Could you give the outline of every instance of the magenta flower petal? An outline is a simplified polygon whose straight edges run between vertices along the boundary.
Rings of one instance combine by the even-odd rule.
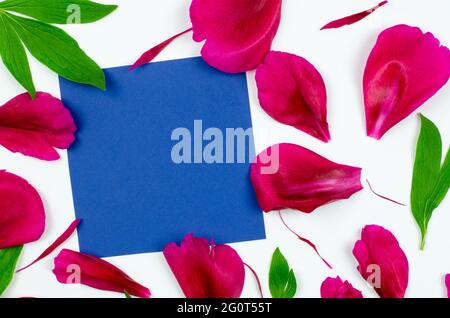
[[[46,257],[52,253],[53,251],[70,238],[70,236],[74,233],[81,221],[81,219],[76,219],[76,220],[72,222],[66,230],[40,255],[39,254],[38,258],[28,265],[16,271],[16,273],[18,273],[30,267]]]
[[[360,240],[356,242],[353,250],[353,254],[359,263],[358,270],[361,274],[375,289],[381,298],[403,298],[408,285],[409,267],[407,258],[394,235],[389,231],[378,225],[369,225],[363,228]]]
[[[26,93],[17,96],[8,102],[0,108],[0,144],[12,152],[17,152],[43,160],[55,160],[59,159],[59,155],[54,148],[65,149],[69,148],[72,143],[75,139],[74,135],[76,128],[71,115],[60,100],[46,93],[38,92],[34,100]]]
[[[360,21],[374,12],[381,7],[388,3],[388,1],[382,1],[376,6],[370,9],[339,19],[331,22],[322,27],[321,30],[328,29],[339,28],[346,25],[350,25]]]
[[[368,59],[364,75],[364,94],[366,117],[366,127],[368,136],[379,139],[391,128],[408,116],[429,99],[446,84],[450,76],[450,50],[444,46],[430,33],[424,34],[419,28],[402,25],[397,25],[382,32],[379,36],[377,42]]]
[[[447,295],[449,299],[450,297],[450,274],[447,274],[445,278],[445,282],[447,290]]]
[[[127,292],[131,295],[143,298],[148,298],[151,294],[149,289],[132,280],[128,275],[118,268],[111,264],[103,260],[90,255],[77,252],[71,250],[63,249],[55,259],[53,272],[60,283],[67,284],[83,284],[98,289],[122,293]]]
[[[4,249],[21,245],[38,240],[42,235],[45,229],[45,224],[46,218],[43,203],[37,191],[25,180],[11,173],[1,170],[0,173],[0,249]]]
[[[205,61],[212,66],[224,72],[231,73],[238,73],[254,69],[262,62],[269,51],[280,22],[282,1],[278,0],[192,0],[190,15],[194,33],[193,39],[198,42],[206,40],[202,50],[202,55]]]
[[[363,298],[362,292],[354,288],[348,281],[343,281],[339,276],[335,278],[329,277],[322,282],[321,289],[321,297],[324,298]]]
[[[335,163],[303,147],[292,144],[278,144],[267,149],[260,154],[252,164],[250,176],[260,207],[266,212],[290,208],[309,213],[321,206],[334,201],[348,198],[363,188],[360,181],[362,169]]]
[[[327,143],[330,139],[330,135],[327,120],[327,97],[325,84],[320,74],[313,65],[303,58],[292,54],[272,51],[267,56],[263,64],[258,67],[256,73],[256,81],[258,89],[258,95],[261,106],[271,117],[280,122],[294,127],[309,134],[314,137]]]
[[[182,290],[187,298],[237,298],[241,295],[245,278],[245,271],[244,264],[240,257],[234,249],[226,245],[219,245],[209,244],[207,239],[197,238],[190,234],[184,238],[180,247],[173,243],[168,244],[165,248],[163,253]]]

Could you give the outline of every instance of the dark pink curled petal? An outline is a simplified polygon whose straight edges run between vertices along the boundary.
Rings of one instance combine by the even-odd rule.
[[[381,7],[388,3],[388,1],[382,1],[376,6],[370,9],[339,19],[331,22],[322,27],[321,30],[328,29],[339,28],[346,25],[350,25],[360,21],[374,12]]]
[[[363,188],[360,181],[362,169],[335,163],[307,149],[297,145],[284,143],[269,147],[259,155],[252,164],[250,175],[259,205],[266,212],[290,208],[309,213],[321,206],[334,201],[348,198]]]
[[[181,36],[192,30],[192,28],[190,28],[177,34],[164,41],[152,48],[145,52],[130,68],[130,70],[137,68],[152,61],[155,58],[171,43],[176,39]]]
[[[447,297],[450,298],[450,274],[447,274],[445,278],[445,282],[447,290]]]
[[[234,249],[226,245],[219,245],[209,244],[208,240],[201,238],[197,238],[190,234],[184,238],[180,246],[174,243],[170,243],[165,247],[163,252],[167,262],[185,295],[188,298],[237,298],[241,295],[245,278],[245,271],[244,264],[240,257]]]
[[[339,277],[333,278],[329,277],[322,282],[321,289],[321,298],[340,298],[338,299],[347,298],[363,298],[362,292],[354,288],[348,281],[344,281]]]
[[[328,142],[330,138],[327,120],[327,97],[325,84],[320,74],[313,65],[303,58],[292,54],[272,51],[267,56],[263,64],[259,65],[256,72],[256,81],[258,89],[258,95],[261,106],[271,117],[280,122],[294,127],[309,134],[314,137],[324,142]]]
[[[403,298],[408,285],[409,267],[407,258],[394,235],[389,231],[382,227],[377,225],[368,225],[363,228],[360,240],[356,242],[353,250],[353,254],[359,263],[358,270],[361,274],[375,289],[381,298]]]
[[[418,28],[405,25],[397,25],[382,32],[379,36],[377,42],[368,59],[365,70],[363,84],[366,118],[366,128],[368,136],[379,139],[390,129],[412,113],[440,90],[447,82],[450,76],[450,51],[447,47],[441,46],[439,41],[430,33],[425,34]]]
[[[39,194],[27,181],[16,175],[0,169],[0,249],[4,249],[17,246],[36,241],[41,237],[45,229],[46,216],[43,203]]]
[[[36,96],[34,100],[26,93],[17,96],[8,102],[0,108],[0,144],[12,152],[18,152],[22,154],[44,160],[55,160],[59,159],[59,155],[54,148],[65,149],[69,148],[75,139],[74,135],[76,128],[72,116],[60,100],[47,93],[37,92]]]
[[[67,284],[83,284],[97,289],[122,293],[126,292],[131,295],[143,298],[149,298],[151,294],[148,288],[141,285],[132,279],[125,273],[121,270],[113,265],[103,260],[96,257],[67,249],[63,249],[54,260],[54,267],[53,272],[60,283]]]
[[[264,59],[271,47],[272,42],[277,32],[280,23],[282,0],[192,0],[190,15],[194,33],[193,38],[197,43],[206,40],[201,52],[205,61],[212,66],[224,72],[231,73],[237,73],[255,69]]]
[[[81,221],[81,219],[76,219],[76,220],[72,222],[62,235],[59,236],[38,258],[28,265],[16,271],[16,273],[18,273],[30,267],[46,257],[62,244],[74,233]]]

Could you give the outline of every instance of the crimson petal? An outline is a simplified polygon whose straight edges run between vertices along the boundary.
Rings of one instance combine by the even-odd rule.
[[[202,50],[202,56],[207,63],[220,70],[229,73],[237,73],[255,69],[264,59],[270,49],[281,19],[281,12],[282,0],[192,0],[190,15],[194,33],[193,39],[198,42],[206,40]]]
[[[25,180],[11,173],[1,170],[0,173],[0,249],[4,249],[21,245],[38,240],[42,235],[45,229],[45,224],[46,218],[43,203],[37,191]]]
[[[403,298],[408,285],[409,267],[407,258],[394,235],[389,231],[382,227],[377,225],[368,225],[363,228],[360,240],[356,242],[353,250],[353,254],[359,263],[358,270],[364,279],[368,280],[382,298]]]
[[[208,240],[201,238],[197,238],[190,234],[184,238],[180,246],[174,243],[170,243],[165,247],[163,252],[166,259],[182,290],[187,298],[237,298],[241,295],[245,278],[245,271],[244,264],[240,257],[234,249],[226,245],[219,245],[209,244]]]
[[[54,148],[65,149],[69,148],[72,143],[75,139],[74,135],[76,128],[71,115],[60,100],[46,93],[38,92],[34,100],[26,93],[17,96],[8,102],[0,108],[0,144],[12,152],[17,152],[43,160],[55,160],[59,159],[59,155]]]
[[[70,250],[63,249],[55,259],[53,272],[60,283],[67,284],[83,284],[98,289],[122,293],[126,292],[131,295],[138,297],[147,298],[151,295],[149,289],[132,280],[128,275],[118,268],[111,264],[99,258],[89,255]]]
[[[364,75],[364,94],[366,118],[366,127],[368,136],[379,139],[391,128],[408,116],[429,99],[446,84],[450,76],[450,50],[444,46],[430,33],[425,34],[418,28],[405,25],[397,25],[382,32],[379,36],[377,42],[368,59]]]
[[[343,281],[339,276],[334,278],[329,277],[322,282],[321,289],[321,298],[363,298],[362,292],[354,288],[348,281]]]
[[[309,134],[314,137],[324,142],[328,142],[330,138],[327,120],[327,97],[325,84],[320,74],[313,65],[303,58],[292,54],[272,51],[267,56],[263,64],[258,67],[256,73],[256,81],[258,89],[258,95],[261,106],[271,117],[280,122],[294,127]]]
[[[450,298],[450,274],[447,274],[445,278],[445,282],[447,289],[447,297]]]
[[[284,143],[272,146],[261,153],[252,164],[250,176],[260,207],[266,212],[290,208],[309,213],[321,206],[334,201],[348,198],[363,188],[360,181],[362,169],[335,163],[307,149],[297,145]]]

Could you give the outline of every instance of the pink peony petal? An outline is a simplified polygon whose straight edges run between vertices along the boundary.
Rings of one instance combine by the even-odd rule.
[[[173,243],[168,244],[165,248],[163,253],[182,290],[187,298],[237,298],[241,295],[245,278],[245,270],[243,262],[235,250],[229,246],[225,245],[210,245],[206,239],[194,237],[191,233],[184,238],[180,247]]]
[[[382,32],[379,36],[377,42],[368,59],[364,75],[364,94],[366,117],[366,127],[368,136],[379,139],[391,128],[408,116],[429,99],[445,85],[450,76],[450,50],[444,46],[430,33],[424,34],[419,28],[402,25],[397,25]]]
[[[71,223],[69,227],[65,230],[63,234],[57,238],[55,242],[50,245],[38,258],[28,265],[16,271],[16,273],[18,273],[30,267],[46,257],[62,244],[74,233],[78,226],[81,221],[81,219],[77,219]]]
[[[191,28],[188,29],[173,36],[152,48],[144,53],[130,68],[130,70],[132,70],[150,62],[156,57],[170,44],[176,39],[181,36],[191,31],[193,29]]]
[[[260,298],[264,298],[264,295],[262,289],[262,285],[259,277],[255,270],[249,265],[245,263],[244,262],[244,266],[248,268],[251,272],[255,279],[258,287],[259,295],[260,293]]]
[[[360,181],[361,169],[332,162],[309,150],[300,146],[292,144],[279,144],[271,147],[262,152],[252,164],[250,176],[260,207],[266,212],[290,208],[309,213],[321,206],[334,201],[348,198],[363,188]]]
[[[21,245],[38,240],[42,235],[45,229],[45,224],[46,218],[43,203],[37,191],[25,180],[11,173],[0,169],[0,249],[4,249]]]
[[[381,298],[403,298],[408,285],[409,267],[407,258],[394,235],[389,231],[378,225],[369,225],[363,228],[360,240],[356,242],[353,250],[353,254],[359,263],[358,270],[361,274],[375,289]]]
[[[376,6],[370,9],[351,15],[331,22],[322,27],[321,30],[328,29],[339,28],[346,25],[350,25],[355,23],[358,22],[371,14],[381,7],[388,3],[388,1],[383,1]]]
[[[334,278],[329,277],[322,282],[321,289],[321,298],[363,298],[362,292],[354,288],[348,281],[343,281],[339,276]]]
[[[131,295],[138,297],[147,298],[151,295],[149,289],[139,284],[133,280],[125,273],[121,270],[113,265],[103,260],[90,255],[81,253],[74,251],[63,249],[55,259],[53,272],[60,283],[67,284],[83,284],[98,289],[122,293],[127,292]]]
[[[54,148],[65,149],[69,148],[72,143],[75,139],[74,135],[76,128],[71,115],[60,100],[46,93],[38,92],[34,100],[26,93],[17,96],[8,102],[0,108],[0,144],[12,152],[19,152],[25,155],[44,160],[55,160],[59,159],[59,155]]]
[[[447,274],[445,277],[445,282],[447,290],[447,297],[450,298],[450,274]]]
[[[294,127],[309,134],[314,137],[327,143],[330,139],[330,135],[327,120],[327,97],[325,84],[320,74],[313,65],[303,58],[292,54],[272,51],[267,56],[263,64],[258,67],[256,73],[256,81],[258,89],[258,95],[261,106],[271,117],[280,122]]]
[[[254,69],[262,62],[269,51],[280,22],[282,1],[277,0],[192,0],[190,15],[194,33],[193,39],[198,42],[206,40],[202,50],[202,55],[205,61],[212,66],[224,72],[231,73],[238,73]]]

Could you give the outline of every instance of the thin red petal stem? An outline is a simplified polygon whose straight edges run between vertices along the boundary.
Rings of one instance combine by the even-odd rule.
[[[16,271],[16,273],[18,273],[30,267],[49,255],[50,254],[57,248],[62,244],[74,233],[81,221],[81,219],[76,219],[76,220],[72,222],[66,230],[47,248],[38,258],[28,265]]]
[[[249,265],[247,263],[243,263],[252,273],[255,278],[256,282],[257,282],[258,288],[260,295],[261,298],[264,298],[261,282],[258,275],[254,269]]]
[[[302,241],[312,247],[316,253],[327,266],[328,267],[331,269],[333,269],[333,267],[322,257],[317,248],[316,245],[309,240],[299,235],[290,227],[289,227],[285,221],[282,216],[281,211],[278,211],[279,216],[281,220],[285,227],[301,241]]]
[[[375,11],[389,2],[387,1],[382,1],[376,6],[370,9],[339,19],[333,21],[327,24],[321,28],[321,30],[339,28],[346,25],[350,25],[355,23],[358,22],[374,12]]]
[[[171,43],[176,39],[181,36],[191,31],[192,27],[190,28],[185,30],[173,36],[157,45],[144,53],[130,68],[130,70],[136,69],[137,68],[152,61],[155,58]]]
[[[402,206],[406,206],[406,205],[397,201],[382,195],[376,192],[372,187],[369,181],[369,180],[366,179],[366,181],[368,185],[371,192],[377,196],[383,199],[396,204]]]

